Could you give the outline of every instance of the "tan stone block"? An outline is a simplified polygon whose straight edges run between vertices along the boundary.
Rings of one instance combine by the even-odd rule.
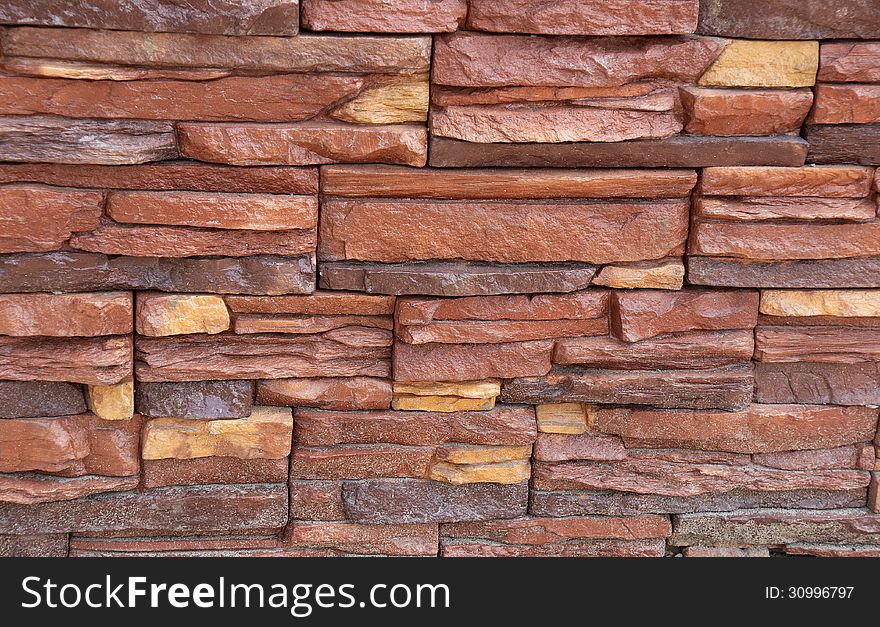
[[[819,59],[819,45],[817,41],[773,41],[751,40],[731,40],[717,59],[702,76],[699,80],[699,85],[726,87],[806,87],[815,85]]]
[[[133,378],[129,378],[119,383],[110,385],[87,385],[87,397],[90,410],[102,420],[130,420],[134,414],[134,383]]]
[[[499,396],[501,389],[500,381],[496,379],[488,379],[479,381],[445,382],[393,382],[393,391],[400,394],[424,396],[454,396],[465,398],[482,399]]]
[[[452,464],[460,465],[489,464],[502,463],[521,460],[528,460],[531,456],[532,446],[487,446],[456,444],[447,444],[439,446],[435,453],[435,460]]]
[[[851,290],[761,290],[760,313],[773,316],[825,316],[848,317],[880,317],[880,289],[855,289]]]
[[[482,483],[515,484],[528,480],[531,473],[531,465],[529,460],[518,460],[504,463],[474,464],[451,464],[444,462],[438,462],[432,465],[429,471],[429,478],[436,481],[459,485],[463,484]]]
[[[331,117],[342,121],[361,124],[396,124],[410,122],[423,122],[427,120],[429,100],[429,89],[428,75],[406,76],[394,79],[389,83],[365,89],[352,99],[332,110]]]
[[[222,297],[213,295],[183,294],[164,295],[163,294],[138,294],[136,322],[137,333],[149,336],[164,336],[199,333],[215,334],[230,329],[230,316]]]
[[[586,406],[579,403],[553,403],[553,404],[536,405],[537,427],[539,432],[544,433],[567,434],[581,434],[587,431],[588,423]]]
[[[152,419],[144,428],[142,457],[146,460],[169,459],[192,459],[215,456],[220,457],[236,457],[242,459],[278,459],[288,456],[291,448],[293,423],[292,410],[287,408],[256,407],[249,417],[235,420],[203,420],[168,417]]]
[[[456,396],[395,394],[392,399],[392,405],[393,410],[410,411],[448,412],[492,410],[495,405],[495,397],[485,398],[464,398]]]
[[[593,280],[592,284],[621,289],[634,289],[638,288],[678,290],[682,288],[685,271],[683,262],[679,260],[665,262],[624,265],[611,265],[603,267]]]

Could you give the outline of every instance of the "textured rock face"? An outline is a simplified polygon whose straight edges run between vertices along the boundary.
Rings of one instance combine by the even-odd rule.
[[[139,334],[149,336],[165,336],[198,333],[216,334],[228,330],[230,326],[229,313],[222,297],[209,295],[167,295],[140,293],[137,299],[136,329]]]
[[[0,188],[0,224],[3,228],[3,233],[0,237],[0,253],[33,252],[57,250],[69,239],[73,232],[89,230],[98,227],[102,211],[103,194],[94,191],[54,189],[36,186],[14,185]]]
[[[86,413],[86,405],[81,388],[73,384],[57,382],[29,381],[0,381],[0,418],[6,419],[38,417],[43,416],[62,416]]]
[[[467,28],[473,30],[560,35],[660,35],[693,33],[696,27],[698,4],[697,0],[652,0],[648,2],[634,2],[630,0],[615,0],[608,2],[565,0],[537,10],[528,0],[471,0],[468,13]]]
[[[377,127],[361,127],[335,123],[310,122],[297,125],[250,126],[227,124],[181,124],[179,128],[181,155],[203,161],[243,166],[266,165],[314,165],[341,162],[372,162],[424,166],[427,158],[427,140],[424,128],[402,124]]]
[[[451,344],[436,344],[414,345],[398,342],[394,345],[393,378],[400,381],[424,381],[428,380],[465,381],[489,378],[506,378],[540,376],[547,373],[551,366],[550,360],[554,342],[549,340],[523,342],[467,345]]]
[[[250,413],[253,404],[254,386],[250,381],[207,381],[201,381],[166,383],[159,382],[153,383],[139,382],[137,393],[137,412],[145,416],[214,419],[234,419],[247,417]]]
[[[880,96],[880,85],[829,85],[821,84],[816,86],[816,105],[811,115],[811,122],[818,124],[875,124],[880,122],[880,107],[877,103]]]
[[[805,316],[866,317],[880,317],[880,290],[821,290],[810,291],[764,290],[761,294],[760,312],[765,315],[786,317]]]
[[[514,518],[525,515],[528,495],[528,483],[511,484],[483,484],[453,485],[440,482],[414,479],[388,480],[377,479],[358,482],[346,482],[343,486],[343,501],[347,515],[356,522],[376,524],[451,522],[494,519],[499,518]]]
[[[380,0],[302,0],[302,25],[311,30],[322,31],[411,33],[455,31],[460,27],[468,11],[468,2],[464,0],[431,0],[427,2],[416,0],[397,1],[390,5]]]
[[[703,34],[758,39],[823,39],[876,38],[880,33],[880,9],[871,0],[844,0],[831,5],[820,0],[810,0],[794,2],[790,0],[771,0],[766,2],[754,0],[701,0],[698,32]]]
[[[875,362],[866,362],[851,364],[808,363],[758,363],[755,370],[755,397],[758,402],[767,403],[804,403],[846,405],[880,405],[880,366]]]
[[[56,118],[21,116],[0,117],[0,157],[3,161],[114,165],[135,164],[158,160],[176,158],[178,154],[172,124],[166,122],[114,120],[63,120]]]
[[[730,90],[695,88],[682,88],[681,93],[682,102],[687,116],[686,131],[693,134],[722,136],[783,134],[798,131],[809,111],[813,101],[813,94],[808,90],[786,91],[764,90]]]
[[[262,405],[312,407],[328,410],[368,410],[389,409],[392,401],[392,388],[390,382],[383,379],[367,377],[356,377],[336,378],[317,378],[284,379],[261,381],[257,383],[256,393],[257,402]]]
[[[193,420],[181,418],[157,418],[145,423],[142,455],[145,460],[174,459],[192,459],[208,457],[236,457],[242,459],[279,459],[287,456],[290,452],[293,423],[291,409],[259,407],[254,409],[250,416],[234,420]]]
[[[236,35],[296,35],[298,28],[298,4],[296,0],[260,0],[244,3],[227,0],[216,1],[200,0],[183,4],[161,0],[138,0],[121,5],[103,0],[92,0],[62,7],[53,2],[26,2],[14,0],[0,8],[0,22],[8,24],[23,24],[128,30],[209,33]]]
[[[107,292],[88,294],[0,294],[0,335],[16,336],[91,337],[106,335],[122,335],[132,332],[132,294],[123,292]]]
[[[95,415],[104,420],[130,420],[134,415],[134,382],[132,378],[128,378],[119,383],[111,385],[93,385],[87,386],[87,397],[89,408]]]
[[[634,448],[689,448],[749,453],[828,448],[865,441],[876,428],[877,411],[869,408],[842,408],[787,405],[753,405],[743,412],[709,412],[612,409],[597,411],[595,425],[601,431],[622,436],[627,446]]]
[[[877,60],[877,54],[880,49],[880,44],[873,42],[827,42],[820,45],[820,68],[817,80],[832,82],[862,82],[866,83],[880,81],[880,64]]]
[[[689,278],[693,284],[706,285],[742,287],[790,288],[834,288],[838,287],[869,288],[880,287],[877,273],[880,268],[880,258],[857,258],[789,261],[753,261],[730,258],[715,258],[696,256],[688,256]]]
[[[614,39],[534,38],[513,35],[493,36],[474,33],[456,33],[435,38],[433,79],[437,84],[470,87],[496,87],[510,85],[590,87],[613,87],[640,80],[665,79],[694,82],[720,53],[725,44],[723,40],[704,38],[662,38],[621,43]]]
[[[5,379],[20,381],[64,381],[94,385],[116,384],[132,374],[132,342],[130,336],[119,336],[84,338],[0,337],[0,380]]]
[[[752,41],[743,39],[731,41],[723,50],[718,58],[699,79],[699,84],[704,86],[727,87],[807,87],[815,84],[819,61],[819,42],[806,41],[802,42]]]
[[[525,263],[534,261],[604,263],[662,258],[681,249],[687,230],[687,203],[682,201],[657,201],[649,203],[596,203],[543,205],[523,203],[460,202],[374,201],[331,200],[324,203],[321,216],[319,258],[326,261],[349,260],[392,262],[438,259],[458,259],[507,263]],[[631,242],[638,231],[637,244],[623,247],[623,241]]]

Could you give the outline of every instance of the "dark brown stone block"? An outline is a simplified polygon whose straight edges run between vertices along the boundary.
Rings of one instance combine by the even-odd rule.
[[[820,164],[841,163],[854,163],[864,165],[880,165],[880,125],[856,124],[835,124],[833,125],[815,125],[805,127],[805,137],[809,144],[808,162]]]
[[[173,124],[169,122],[114,120],[79,120],[37,116],[33,117],[0,117],[0,161],[118,165],[133,164],[176,158],[178,154]]]
[[[852,258],[821,260],[771,261],[750,261],[741,259],[688,256],[688,279],[692,284],[719,286],[763,288],[861,288],[880,287],[880,258]]]
[[[191,382],[169,382],[139,383],[137,387],[137,412],[147,417],[168,417],[214,419],[235,419],[249,416],[253,407],[254,385],[252,381],[193,381]]]
[[[597,269],[593,266],[582,264],[492,264],[457,262],[415,262],[396,264],[331,262],[320,265],[320,286],[325,289],[365,291],[369,293],[403,295],[470,296],[508,294],[571,292],[588,287]]]
[[[547,491],[533,490],[531,494],[530,514],[541,516],[574,516],[595,514],[610,515],[631,515],[645,513],[677,513],[727,511],[750,508],[769,507],[808,509],[834,509],[864,506],[866,495],[865,489],[849,490],[818,490],[814,489],[762,492],[746,489],[738,489],[720,494],[703,494],[696,496],[665,496],[609,491]]]
[[[559,144],[497,143],[471,143],[445,138],[431,137],[429,165],[436,167],[690,167],[753,165],[802,166],[807,156],[807,142],[797,136],[785,135],[766,137],[732,137],[678,136],[657,140],[640,140],[609,143],[588,143],[580,142]]]
[[[880,405],[880,363],[868,362],[849,364],[797,363],[759,363],[755,364],[756,401],[760,403],[807,403],[841,405]]]
[[[290,0],[251,0],[244,2],[237,0],[189,0],[183,3],[172,0],[138,0],[122,3],[110,0],[88,0],[62,4],[49,0],[7,0],[0,8],[0,22],[8,24],[25,24],[155,32],[184,32],[238,35],[295,35],[298,31],[298,3]]]
[[[378,524],[443,522],[452,522],[520,517],[525,514],[528,500],[528,482],[508,485],[498,484],[475,484],[455,485],[420,479],[376,479],[356,482],[345,482],[343,486],[343,499],[348,517],[356,522]]]
[[[43,535],[0,535],[0,557],[68,557],[68,534],[45,534]]]
[[[342,481],[321,481],[291,480],[289,484],[290,492],[290,519],[331,521],[332,520],[344,520],[346,515],[342,498]]]
[[[750,403],[753,391],[753,378],[751,365],[701,370],[635,370],[621,371],[592,369],[556,368],[545,377],[512,379],[503,383],[501,401],[508,403],[530,403],[537,404],[567,402],[582,402],[616,404],[643,404],[666,408],[718,409],[731,410],[743,409]]]
[[[80,532],[121,532],[127,535],[156,535],[229,534],[238,531],[267,531],[279,529],[288,521],[287,484],[255,484],[251,485],[227,485],[156,488],[144,491],[96,495],[75,500],[34,505],[0,504],[0,532],[13,534]]]
[[[880,37],[880,6],[873,0],[837,0],[830,2],[823,0],[701,0],[697,32],[701,34],[750,39],[799,40],[862,38],[870,39]]]
[[[38,381],[0,381],[0,418],[6,419],[72,415],[85,413],[87,408],[81,387],[70,383]]]
[[[241,258],[185,258],[171,259],[136,257],[110,257],[100,254],[60,252],[45,254],[25,254],[0,256],[0,292],[79,291],[110,289],[156,290],[171,292],[206,292],[228,294],[303,294],[313,292],[315,285],[315,267],[308,255],[290,257],[270,256],[253,256]]]

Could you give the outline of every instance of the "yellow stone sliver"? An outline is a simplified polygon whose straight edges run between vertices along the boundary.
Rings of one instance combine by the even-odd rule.
[[[683,261],[673,261],[666,263],[651,265],[617,266],[611,265],[603,267],[593,280],[593,284],[619,289],[658,289],[677,290],[682,289],[685,271]]]
[[[193,459],[213,456],[246,459],[278,459],[286,457],[291,451],[293,420],[291,408],[256,407],[249,417],[232,420],[204,420],[168,417],[151,419],[144,428],[142,457],[146,460],[169,459]]]
[[[471,411],[492,410],[495,405],[495,396],[487,399],[475,398],[464,398],[456,396],[422,396],[402,394],[394,394],[392,400],[392,408],[401,411],[429,411],[446,413],[460,411]]]
[[[705,86],[734,87],[806,87],[815,85],[819,61],[819,43],[815,41],[775,41],[753,40],[731,40],[718,57],[699,80],[699,84]]]
[[[391,83],[365,89],[355,97],[339,106],[331,113],[331,117],[342,121],[360,124],[395,124],[411,122],[423,122],[427,120],[429,101],[429,83],[427,75],[396,77]]]
[[[786,317],[793,316],[875,317],[880,317],[880,289],[865,289],[837,290],[762,290],[760,301],[760,312],[765,315]]]
[[[531,465],[529,460],[518,460],[510,462],[486,464],[452,464],[445,462],[437,462],[432,465],[429,472],[429,479],[458,485],[462,484],[479,483],[515,484],[529,479],[530,475]]]
[[[134,380],[130,377],[120,383],[108,385],[87,385],[87,399],[90,410],[101,419],[110,421],[129,420],[134,416]]]
[[[446,444],[439,447],[434,454],[437,461],[453,464],[481,464],[500,463],[521,460],[527,460],[531,457],[532,445],[518,446],[490,446]]]
[[[586,432],[589,426],[587,405],[578,403],[541,404],[536,407],[537,427],[538,431],[542,433],[567,434],[581,434]]]

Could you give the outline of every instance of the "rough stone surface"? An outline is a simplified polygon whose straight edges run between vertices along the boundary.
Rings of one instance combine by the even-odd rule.
[[[810,117],[810,121],[815,124],[875,124],[880,122],[880,85],[871,85],[855,84],[840,85],[818,84],[816,88],[816,102]]]
[[[698,32],[703,34],[756,39],[822,39],[877,38],[880,34],[880,9],[870,0],[844,0],[830,5],[822,0],[701,0]]]
[[[87,409],[82,390],[79,386],[70,383],[38,381],[0,381],[0,418],[5,419],[30,418],[45,416],[65,416],[85,413]]]
[[[154,337],[198,333],[216,334],[228,330],[230,326],[230,316],[222,297],[213,295],[200,295],[192,294],[166,295],[142,292],[137,295],[136,326],[138,334]]]
[[[856,509],[827,512],[794,511],[775,509],[755,509],[729,513],[680,515],[674,519],[674,533],[670,542],[677,545],[704,544],[723,546],[751,544],[764,544],[769,545],[794,543],[843,544],[880,544],[878,529],[880,518],[863,510]]]
[[[808,198],[792,197],[753,197],[733,198],[729,197],[709,198],[697,197],[694,202],[694,214],[700,217],[749,222],[753,221],[786,219],[801,220],[842,220],[863,222],[873,220],[876,215],[876,204],[869,199]]]
[[[656,262],[645,262],[623,265],[608,265],[602,268],[593,280],[593,284],[603,286],[620,289],[634,289],[638,288],[680,290],[683,285],[685,270],[683,262],[679,260]]]
[[[742,365],[704,370],[636,370],[622,371],[591,369],[558,369],[543,377],[514,379],[503,383],[501,401],[515,403],[580,402],[614,404],[642,404],[668,408],[718,409],[733,410],[744,409],[751,401],[753,389],[753,378],[751,366]]]
[[[741,39],[730,41],[715,61],[699,79],[699,85],[715,87],[809,87],[815,85],[819,62],[819,44],[815,41],[754,41]]]
[[[357,166],[335,165],[322,168],[322,192],[327,195],[347,197],[466,199],[498,200],[503,199],[582,198],[679,198],[688,196],[696,183],[695,173],[688,170],[646,170],[504,169],[419,169],[390,166]]]
[[[265,37],[237,37],[50,28],[17,27],[4,30],[4,53],[11,56],[32,56],[137,66],[196,67],[228,67],[243,70],[265,70],[289,73],[327,72],[388,73],[393,74],[427,72],[432,41],[427,37],[336,36],[302,35],[293,38]]]
[[[874,42],[823,42],[820,47],[820,67],[818,75],[818,81],[837,82],[861,82],[868,83],[880,81],[880,63],[877,56],[880,52],[880,43]]]
[[[498,406],[494,410],[445,413],[390,411],[327,411],[297,408],[295,414],[295,438],[298,445],[315,447],[345,444],[394,444],[404,446],[433,446],[453,442],[461,444],[518,446],[530,445],[536,438],[535,415],[531,407]]]
[[[169,458],[154,460],[143,460],[143,482],[145,488],[179,485],[202,485],[283,483],[288,479],[288,461],[286,457],[277,459],[243,459],[236,457],[224,457],[212,456],[203,458],[183,459]]]
[[[384,379],[367,377],[351,377],[343,378],[329,377],[327,378],[299,378],[270,380],[257,382],[256,395],[257,403],[262,405],[279,406],[313,407],[326,410],[377,410],[390,408],[392,400],[392,387],[390,382]]]
[[[880,124],[872,125],[807,125],[803,134],[809,145],[808,161],[819,164],[850,163],[866,165],[880,165]]]
[[[257,0],[243,3],[232,0],[198,0],[182,4],[165,0],[140,0],[122,5],[104,0],[89,0],[62,7],[51,1],[30,2],[22,0],[9,0],[0,9],[0,22],[8,24],[20,24],[145,31],[210,33],[234,35],[295,35],[298,30],[298,0]]]
[[[747,362],[751,359],[754,348],[753,334],[751,330],[736,331],[694,332],[666,335],[635,342],[627,342],[608,337],[590,337],[564,338],[557,340],[552,361],[559,364],[613,369],[682,368],[706,368]]]
[[[582,264],[494,264],[455,262],[414,262],[399,264],[379,264],[348,262],[323,262],[321,266],[320,286],[326,289],[355,290],[378,294],[403,295],[467,296],[555,292],[572,292],[588,287],[597,269],[593,266]]]
[[[4,533],[113,532],[124,532],[127,536],[135,534],[173,536],[212,533],[230,534],[239,531],[267,531],[279,529],[286,523],[288,509],[286,484],[195,486],[159,488],[144,491],[97,495],[69,501],[34,505],[0,504],[0,528]]]
[[[880,405],[880,366],[875,362],[865,362],[853,364],[799,363],[762,363],[755,364],[755,400],[761,403],[804,403],[842,405]]]
[[[105,292],[86,294],[0,294],[0,335],[23,337],[34,336],[65,337],[93,337],[107,335],[122,335],[132,332],[132,294],[124,292]]]
[[[471,87],[493,87],[510,85],[592,87],[612,87],[647,79],[664,79],[694,82],[716,58],[726,44],[723,40],[707,38],[683,38],[669,37],[640,40],[618,40],[610,38],[588,39],[557,37],[538,38],[513,35],[490,35],[463,32],[440,36],[435,39],[433,79],[438,84]],[[818,63],[818,46],[815,59]]]
[[[766,90],[681,88],[682,103],[688,118],[684,129],[689,133],[701,135],[728,136],[768,135],[789,133],[798,131],[813,102],[812,92],[808,90]]]
[[[537,8],[527,0],[471,0],[467,20],[467,29],[507,33],[529,33],[551,35],[654,35],[689,34],[695,31],[699,6],[697,0],[652,0],[648,1],[616,0],[605,2],[574,0],[566,0]]]
[[[524,342],[488,344],[434,344],[414,345],[398,342],[394,346],[393,375],[396,381],[416,382],[429,380],[462,381],[490,378],[506,378],[540,376],[550,371],[553,343],[550,339]]]
[[[345,482],[343,486],[343,500],[347,514],[354,522],[376,524],[455,522],[519,517],[525,514],[528,500],[528,482],[509,485],[499,484],[480,484],[454,485],[434,481],[413,479],[376,479],[357,482]]]
[[[109,477],[90,475],[75,477],[59,477],[33,473],[17,473],[6,475],[0,475],[0,502],[23,504],[34,504],[69,500],[106,492],[119,492],[137,489],[140,483],[140,476],[136,475],[125,477]]]
[[[702,171],[698,191],[704,195],[762,197],[786,197],[865,198],[870,192],[872,170],[870,168],[842,165],[831,166],[808,166],[797,168],[769,167],[714,167],[706,168]]]
[[[880,360],[880,329],[836,327],[790,327],[760,326],[756,331],[755,360],[763,362],[813,362],[836,363],[854,363]]]
[[[90,385],[86,387],[86,395],[90,411],[103,420],[130,420],[134,415],[134,403],[135,392],[133,378],[130,377],[120,383],[109,385]]]
[[[415,0],[397,1],[390,5],[382,0],[302,0],[301,18],[304,27],[314,31],[426,33],[455,31],[461,26],[468,11],[468,2],[464,0],[433,0],[426,2]]]
[[[860,258],[784,261],[753,261],[731,258],[713,258],[694,255],[688,257],[688,276],[691,283],[699,285],[764,288],[793,288],[800,289],[823,288],[880,288],[880,258]]]
[[[167,383],[163,382],[138,382],[137,391],[137,412],[148,417],[165,417],[196,418],[213,420],[220,419],[236,419],[250,416],[253,404],[254,386],[251,381],[216,381],[206,380],[200,381]]]
[[[678,292],[658,291],[639,291],[635,292],[615,292],[612,300],[611,315],[611,327],[614,335],[628,342],[634,342],[667,333],[701,330],[750,329],[757,325],[758,294],[754,292],[715,291],[709,292],[687,291]]]
[[[351,125],[340,123],[309,122],[295,125],[270,125],[206,124],[183,123],[178,126],[181,154],[186,157],[209,162],[243,166],[286,165],[313,165],[340,162],[366,162],[424,166],[427,159],[427,141],[425,128],[401,124],[376,127]]]
[[[436,556],[438,545],[438,527],[434,524],[369,525],[338,522],[298,522],[290,526],[281,542],[281,546],[327,548],[347,554],[395,556]]]
[[[593,433],[584,433],[576,435],[566,435],[542,432],[538,437],[535,445],[534,454],[535,461],[552,462],[559,462],[573,460],[584,460],[603,461],[622,460],[627,456],[623,441],[619,437]]]
[[[0,187],[0,227],[3,233],[0,237],[0,253],[52,251],[60,249],[74,232],[90,230],[98,226],[102,212],[103,194],[96,191],[68,189],[56,189],[33,185],[14,185]]]
[[[750,453],[761,453],[807,449],[831,448],[869,440],[876,427],[877,411],[869,408],[853,407],[844,408],[803,405],[760,405],[756,404],[741,412],[723,412],[613,408],[596,410],[595,427],[600,431],[621,436],[628,447],[681,448]]]
[[[431,463],[433,451],[426,447],[407,447],[380,445],[371,446],[346,446],[323,449],[307,448],[297,445],[291,456],[291,478],[298,480],[315,480],[319,479],[340,480],[349,480],[383,478],[426,478]]]
[[[846,317],[880,317],[880,290],[838,290],[804,291],[782,290],[763,290],[761,294],[760,313],[772,316],[823,316]]]
[[[130,336],[117,336],[86,338],[0,337],[0,380],[33,381],[63,381],[93,385],[104,385],[118,383],[131,375],[132,365],[132,340]]]
[[[114,120],[74,120],[37,116],[10,116],[0,118],[0,160],[18,162],[38,162],[72,164],[123,165],[177,158],[177,150],[173,126],[169,122]]]
[[[383,330],[353,328],[330,331],[321,335],[286,336],[278,334],[221,335],[213,336],[200,334],[162,338],[139,337],[136,346],[136,371],[139,381],[180,381],[213,380],[220,376],[226,379],[281,379],[294,377],[355,376],[386,377],[390,375],[391,333]]]
[[[439,259],[457,259],[506,263],[565,262],[607,263],[662,258],[679,251],[686,237],[688,204],[680,200],[621,203],[559,203],[549,204],[460,201],[362,201],[334,199],[323,202],[320,223],[319,258],[323,261],[353,260],[383,262],[400,262]]]
[[[538,432],[550,434],[581,434],[586,432],[589,420],[588,407],[579,403],[548,403],[535,406]]]
[[[63,534],[4,535],[0,535],[0,557],[68,557],[68,534]]]
[[[256,407],[248,417],[235,420],[196,420],[172,417],[152,419],[146,423],[143,434],[142,457],[146,460],[173,459],[192,459],[208,457],[236,457],[242,459],[277,459],[286,457],[290,452],[293,426],[291,409]]]
[[[728,137],[676,136],[659,140],[640,140],[608,143],[594,142],[576,142],[561,144],[498,143],[492,144],[464,142],[447,138],[430,138],[430,165],[437,167],[687,167],[749,165],[802,166],[807,156],[808,143],[799,137],[785,135],[766,137]],[[846,140],[840,142],[841,150],[846,150]],[[849,140],[861,141],[852,132]],[[873,150],[867,142],[860,146]],[[834,162],[834,157],[829,155],[830,162]],[[855,149],[848,154],[857,154]]]

